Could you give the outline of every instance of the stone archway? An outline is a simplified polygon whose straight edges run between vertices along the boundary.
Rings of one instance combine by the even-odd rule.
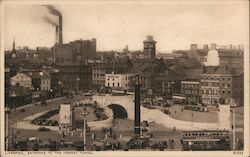
[[[107,106],[109,107],[109,108],[113,110],[114,119],[115,118],[119,118],[123,119],[128,118],[128,114],[125,108],[122,106],[118,104],[111,104]]]

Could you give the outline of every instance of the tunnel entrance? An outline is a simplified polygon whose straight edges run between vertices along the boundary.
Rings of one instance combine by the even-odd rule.
[[[128,118],[128,115],[126,110],[123,106],[116,104],[111,104],[107,106],[113,110],[114,119],[115,118],[119,118],[123,119]]]

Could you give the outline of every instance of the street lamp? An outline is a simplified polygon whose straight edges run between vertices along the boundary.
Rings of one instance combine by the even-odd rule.
[[[83,132],[84,136],[84,152],[86,149],[86,128],[87,124],[86,126],[87,120],[86,122],[86,117],[89,113],[86,109],[85,107],[82,113],[79,114],[83,115],[84,121],[84,128]]]

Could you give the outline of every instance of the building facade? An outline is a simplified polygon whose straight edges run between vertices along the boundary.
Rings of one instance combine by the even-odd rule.
[[[216,105],[219,103],[220,99],[223,99],[226,104],[230,104],[232,106],[236,106],[243,105],[244,90],[244,75],[242,70],[226,66],[212,66],[208,67],[204,67],[203,73],[201,75],[201,89],[202,103],[209,105]]]
[[[105,86],[107,87],[111,87],[113,89],[119,89],[128,90],[129,88],[129,77],[130,77],[134,74],[117,74],[111,73],[113,74],[106,74],[105,77]]]
[[[17,73],[15,76],[11,77],[10,82],[12,86],[14,86],[18,84],[23,87],[31,88],[32,86],[32,82],[31,78],[23,73]]]
[[[41,84],[41,90],[44,91],[50,91],[51,89],[51,77],[49,73],[45,72],[40,72]]]
[[[200,101],[200,81],[181,81],[181,94],[185,97],[191,102],[195,103],[199,103]]]
[[[133,66],[132,63],[128,57],[124,57],[126,58],[112,58],[105,61],[102,61],[98,63],[94,63],[92,66],[92,85],[95,87],[105,86],[106,85],[105,83],[106,79],[105,78],[105,74],[110,74],[113,72],[116,74],[121,74],[126,72]]]
[[[92,85],[92,72],[91,65],[86,62],[83,62],[79,63],[65,63],[59,64],[59,63],[53,66],[59,70],[60,79],[58,82],[59,87],[57,87],[63,90],[61,91],[67,92],[74,91],[78,92],[79,91],[86,91],[91,89]]]
[[[54,54],[55,63],[71,63],[80,62],[81,60],[94,58],[96,55],[96,39],[91,39],[93,40],[79,40],[73,41],[67,44],[59,44],[52,48],[52,50],[51,50]]]

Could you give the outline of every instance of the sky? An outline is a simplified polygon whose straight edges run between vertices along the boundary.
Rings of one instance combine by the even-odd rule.
[[[63,17],[63,42],[67,43],[74,40],[97,38],[97,51],[114,50],[122,50],[127,44],[130,50],[143,50],[143,40],[145,40],[147,35],[152,35],[157,42],[157,52],[169,52],[174,49],[189,49],[191,43],[196,43],[200,45],[215,43],[221,45],[235,44],[233,45],[245,44],[248,39],[249,19],[249,10],[247,1],[237,1],[201,2],[197,1],[180,1],[176,2],[172,1],[122,1],[124,2],[110,1],[105,2],[97,1],[93,2],[87,1],[82,1],[78,3],[57,4],[53,4],[61,13]],[[4,26],[5,34],[4,41],[6,51],[12,49],[12,44],[14,37],[17,46],[28,46],[33,49],[39,46],[52,47],[55,42],[55,27],[44,20],[44,16],[56,21],[56,17],[50,14],[48,10],[44,5],[30,4],[29,5],[5,4],[5,22]]]

